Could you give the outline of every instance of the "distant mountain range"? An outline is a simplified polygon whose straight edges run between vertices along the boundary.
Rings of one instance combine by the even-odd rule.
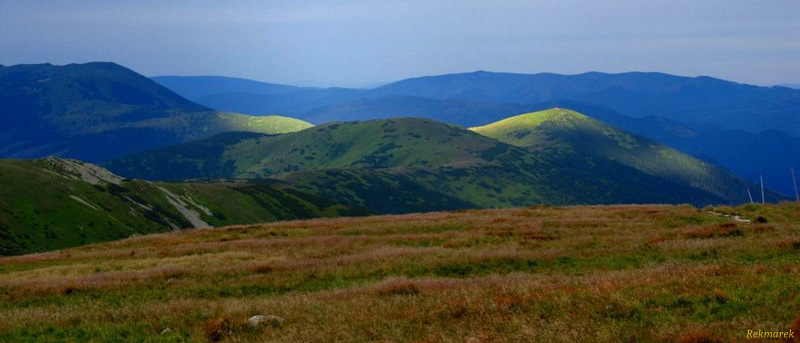
[[[47,64],[0,67],[0,142],[0,157],[29,158],[56,155],[97,162],[135,152],[205,137],[221,132],[239,130],[279,133],[302,129],[312,125],[300,120],[283,117],[258,117],[215,111],[189,101],[149,79],[121,66],[111,63],[89,63],[57,66]]]
[[[270,85],[263,91],[250,81],[247,86],[233,86],[237,80],[221,78],[205,79],[201,78],[159,77],[155,80],[204,105],[219,109],[244,111],[255,114],[284,114],[319,124],[337,121],[364,120],[405,116],[420,116],[466,127],[482,125],[500,120],[510,115],[540,110],[556,106],[575,109],[616,126],[675,147],[708,161],[719,164],[752,181],[756,181],[763,175],[768,186],[787,194],[794,194],[789,167],[800,166],[800,91],[783,87],[762,87],[740,84],[707,77],[682,77],[657,73],[629,73],[617,74],[589,73],[577,75],[537,74],[532,75],[484,72],[475,72],[408,79],[367,90],[337,88],[325,89]],[[230,83],[225,87],[216,87],[217,93],[204,92],[201,97],[192,98],[191,89],[212,89],[225,82]]]
[[[337,105],[360,99],[376,99],[388,96],[412,96],[440,100],[461,100],[486,103],[533,104],[554,101],[572,101],[609,108],[631,117],[658,116],[681,122],[711,125],[723,129],[738,129],[751,132],[759,132],[769,129],[777,129],[800,135],[800,119],[795,114],[800,107],[800,91],[783,87],[763,87],[741,84],[708,77],[682,77],[659,73],[644,73],[638,72],[611,74],[593,72],[578,75],[497,73],[480,71],[471,73],[421,77],[404,80],[367,90],[336,88],[289,88],[272,85],[263,93],[253,83],[246,87],[223,87],[215,93],[204,92],[202,97],[194,97],[198,88],[210,89],[210,84],[220,83],[223,78],[205,78],[183,79],[179,77],[158,77],[153,79],[208,107],[239,111],[245,107],[253,114],[291,114],[306,120],[304,112],[324,106]],[[286,104],[290,100],[306,99],[302,103]],[[461,125],[470,123],[453,123]]]
[[[288,182],[298,188],[348,206],[378,213],[395,213],[451,209],[469,207],[500,207],[531,204],[665,203],[741,203],[747,201],[746,187],[755,188],[722,169],[645,138],[624,132],[606,124],[569,110],[553,109],[509,119],[474,130],[477,134],[463,128],[421,118],[402,118],[326,124],[293,133],[271,136],[248,133],[224,134],[198,141],[137,154],[111,161],[105,165],[117,174],[132,178],[155,179],[206,179],[229,178],[253,179],[276,178]]]

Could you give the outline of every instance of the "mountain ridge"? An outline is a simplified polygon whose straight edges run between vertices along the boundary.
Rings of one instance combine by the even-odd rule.
[[[278,95],[240,94],[237,102],[223,100],[224,95],[218,94],[216,101],[210,103],[200,102],[215,108],[233,110],[240,106],[254,113],[287,113],[306,120],[307,112],[326,106],[335,106],[361,99],[372,99],[388,96],[411,96],[442,100],[461,100],[492,103],[531,104],[555,101],[573,101],[609,108],[631,117],[659,116],[693,125],[713,125],[723,129],[736,129],[752,132],[776,129],[798,136],[800,132],[800,120],[792,116],[800,107],[800,90],[777,86],[767,87],[734,82],[708,76],[686,77],[657,72],[639,72],[613,73],[591,72],[569,75],[550,73],[526,74],[479,71],[468,73],[457,73],[404,79],[371,89],[316,88],[292,93],[285,98]],[[289,106],[284,101],[303,99],[303,105]],[[460,121],[452,124],[466,125]],[[758,104],[765,104],[760,110]],[[326,99],[315,103],[316,99]]]
[[[180,94],[187,98],[202,98],[212,94],[225,93],[240,93],[275,94],[286,93],[303,89],[313,88],[311,87],[302,87],[272,83],[241,78],[217,76],[175,76],[166,75],[162,76],[149,77],[156,82]]]
[[[105,166],[122,175],[146,179],[156,175],[170,175],[172,170],[197,172],[190,178],[279,178],[315,195],[323,193],[348,206],[360,205],[371,184],[380,184],[382,195],[398,191],[393,185],[411,182],[424,189],[480,207],[501,207],[536,204],[568,204],[644,202],[741,203],[746,201],[746,183],[722,170],[652,141],[634,137],[608,126],[593,126],[591,133],[655,146],[656,155],[645,161],[656,166],[640,166],[622,158],[626,152],[586,152],[593,141],[572,140],[567,148],[559,144],[546,144],[542,147],[514,146],[459,127],[423,118],[394,118],[355,122],[340,122],[321,125],[301,131],[277,136],[244,137],[234,144],[217,144],[218,137],[188,144],[182,148],[154,150],[111,161]],[[686,163],[687,174],[697,173],[697,181],[652,171],[669,164],[668,158]],[[225,146],[224,151],[202,156],[191,156],[192,146],[197,144]],[[333,190],[340,189],[347,193],[352,187],[363,188],[361,195],[351,194],[344,198]],[[203,174],[202,168],[226,171],[222,174]],[[555,127],[547,126],[544,136],[557,132]],[[351,181],[361,178],[373,180],[360,185]],[[418,200],[408,199],[401,200],[410,203]]]
[[[93,63],[56,66],[50,64],[20,65],[0,68],[0,119],[5,125],[0,128],[0,157],[31,158],[58,155],[96,162],[142,150],[164,146],[192,139],[203,138],[219,132],[233,130],[251,130],[274,133],[306,128],[311,124],[296,119],[281,117],[262,118],[233,113],[215,111],[192,102],[155,82],[129,69],[111,62],[93,62]]]

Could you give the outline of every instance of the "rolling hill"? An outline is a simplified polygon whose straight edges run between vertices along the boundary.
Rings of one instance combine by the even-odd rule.
[[[191,102],[147,78],[117,64],[93,63],[56,66],[47,64],[0,67],[0,132],[0,157],[29,158],[57,155],[95,162],[131,153],[209,136],[223,131],[253,131],[269,133],[280,133],[299,130],[311,126],[304,121],[283,117],[257,117],[215,111]]]
[[[97,166],[75,160],[51,157],[37,160],[0,160],[0,256],[51,250],[124,238],[134,235],[168,231],[186,228],[252,223],[291,219],[362,214],[348,208],[277,183],[188,183],[172,184],[123,179]]]
[[[182,78],[181,88],[175,90],[191,99],[217,109],[240,110],[261,114],[284,113],[318,124],[332,122],[413,116],[424,117],[467,127],[478,126],[504,119],[509,113],[526,113],[554,107],[571,108],[623,129],[668,145],[702,159],[725,167],[741,177],[757,183],[762,174],[767,185],[786,194],[794,194],[789,168],[800,166],[796,152],[800,150],[800,125],[795,114],[800,111],[799,91],[783,87],[758,87],[705,77],[690,78],[657,73],[629,73],[617,74],[589,73],[577,75],[537,74],[519,74],[477,72],[407,79],[369,90],[313,89],[285,86],[292,92],[261,91],[245,82],[237,88],[236,96],[219,92],[209,95],[214,101],[192,97],[194,89],[209,89],[203,82],[193,82],[193,78]],[[267,84],[259,87],[270,89],[275,85]]]
[[[177,146],[140,153],[111,161],[106,166],[118,174],[133,178],[160,179],[173,175],[183,179],[206,178],[282,179],[299,188],[349,206],[381,213],[392,213],[472,207],[501,207],[536,204],[649,203],[741,203],[746,201],[746,183],[723,170],[659,144],[618,130],[578,114],[573,114],[592,123],[585,127],[564,126],[557,116],[543,119],[544,124],[530,127],[531,136],[541,137],[540,144],[534,146],[501,141],[455,126],[421,118],[402,118],[326,124],[293,133],[273,136],[244,134],[228,134]],[[631,153],[644,155],[639,160],[626,158]]]
[[[570,108],[625,130],[660,142],[696,157],[721,166],[752,182],[758,182],[762,174],[768,187],[780,191],[784,194],[794,194],[789,168],[800,164],[796,151],[800,151],[800,138],[781,131],[771,129],[767,131],[756,133],[740,130],[722,129],[707,125],[690,125],[662,117],[652,116],[637,118],[627,116],[608,108],[572,101],[553,101],[528,105],[500,103],[490,103],[453,99],[441,100],[412,96],[386,96],[381,98],[356,100],[337,105],[320,107],[304,114],[304,118],[314,123],[322,123],[340,120],[364,120],[405,116],[425,117],[448,123],[457,123],[463,126],[477,126],[503,119],[509,113],[525,113],[543,110],[554,107]]]
[[[689,184],[713,193],[719,190],[715,184],[726,172],[714,165],[706,163],[657,142],[619,130],[607,124],[574,111],[556,108],[548,110],[530,113],[511,117],[485,126],[470,128],[476,132],[512,145],[531,149],[557,151],[561,153],[579,155],[584,158],[605,158],[654,176],[666,179],[677,180],[683,184]],[[736,197],[736,194],[715,193],[722,198]]]
[[[800,137],[790,135],[782,131],[772,130],[756,133],[739,130],[722,129],[706,126],[695,127],[661,117],[650,116],[639,118],[632,118],[610,109],[569,101],[559,101],[540,104],[533,106],[536,111],[554,107],[570,108],[622,129],[657,141],[698,158],[726,168],[735,174],[757,184],[762,176],[766,187],[788,195],[795,195],[789,167],[797,166],[800,161]]]

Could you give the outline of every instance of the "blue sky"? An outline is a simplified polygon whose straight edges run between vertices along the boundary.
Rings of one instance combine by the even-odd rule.
[[[0,64],[43,63],[61,64],[94,61],[115,61],[146,75],[226,75],[287,84],[359,86],[417,76],[481,70],[527,73],[550,72],[572,74],[585,72],[657,71],[686,76],[709,75],[735,81],[763,85],[800,82],[800,0],[750,1],[620,0],[500,1],[379,1],[346,0],[342,1],[214,1],[210,0],[150,1],[1,0],[0,5]]]

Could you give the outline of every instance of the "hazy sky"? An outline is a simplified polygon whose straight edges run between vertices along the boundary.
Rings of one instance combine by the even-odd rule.
[[[219,1],[215,0],[173,1],[129,0],[105,1],[35,0],[0,0],[0,64],[43,63],[61,64],[94,61],[115,61],[146,75],[227,75],[288,84],[357,86],[416,76],[483,70],[528,73],[551,72],[572,74],[586,72],[658,71],[687,76],[706,75],[752,84],[800,83],[800,0],[755,1],[637,0],[474,1],[470,0],[416,1],[345,0],[341,1]]]

